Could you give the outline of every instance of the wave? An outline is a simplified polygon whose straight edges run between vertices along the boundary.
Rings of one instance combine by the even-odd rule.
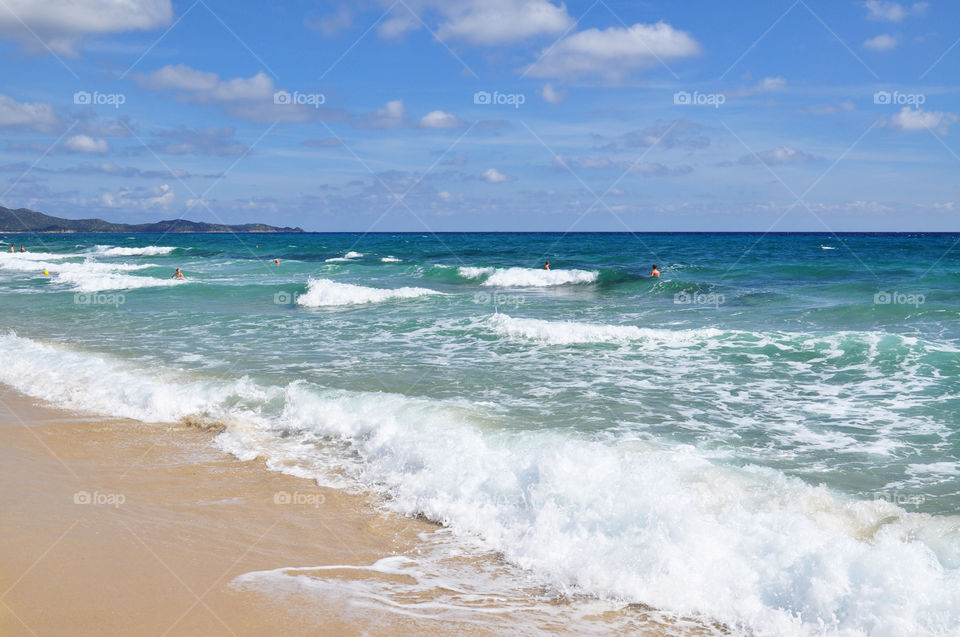
[[[722,335],[723,331],[713,328],[682,330],[672,330],[623,326],[590,324],[568,321],[553,321],[525,318],[515,318],[499,313],[490,317],[486,322],[486,326],[502,336],[533,340],[549,344],[561,345],[587,343],[622,343],[639,340],[654,340],[662,344],[685,345],[695,342],[699,342]]]
[[[599,272],[573,269],[563,270],[548,270],[516,267],[506,268],[484,267],[459,267],[457,272],[462,277],[469,279],[478,279],[482,281],[481,285],[496,287],[541,287],[571,284],[579,284],[596,282]]]
[[[0,380],[34,397],[73,409],[152,422],[184,420],[221,423],[227,428],[217,436],[218,445],[244,459],[263,457],[270,468],[341,486],[343,478],[390,494],[389,507],[443,523],[570,593],[590,593],[723,622],[733,631],[764,635],[949,635],[960,622],[960,518],[909,513],[889,501],[854,501],[767,468],[717,466],[688,446],[657,446],[622,437],[573,437],[562,432],[489,427],[490,415],[470,403],[421,399],[394,394],[325,389],[299,380],[283,387],[249,380],[184,380],[182,374],[164,376],[117,360],[7,334],[0,336],[0,347],[10,354],[0,369]]]
[[[349,251],[342,257],[336,257],[325,259],[325,262],[330,262],[334,263],[339,262],[348,262],[357,258],[363,257],[365,254],[353,251]]]
[[[152,287],[162,287],[183,284],[182,280],[131,275],[126,273],[156,267],[155,264],[106,263],[87,259],[83,261],[70,262],[64,259],[79,257],[83,255],[54,255],[42,253],[33,253],[29,259],[19,258],[26,255],[8,255],[6,259],[0,254],[0,269],[21,273],[29,273],[40,277],[44,271],[48,271],[51,283],[66,285],[76,292],[95,292],[107,290],[122,290]]]
[[[551,345],[644,343],[659,348],[682,348],[694,346],[705,351],[725,347],[742,353],[757,352],[770,357],[801,355],[805,357],[828,358],[846,357],[849,363],[852,356],[906,356],[907,352],[957,354],[960,350],[950,344],[921,340],[916,337],[875,331],[867,332],[840,331],[820,334],[799,332],[763,332],[710,328],[673,329],[584,323],[572,321],[556,321],[528,318],[517,318],[498,312],[483,321],[472,323],[507,338],[527,340]]]
[[[101,256],[113,257],[116,256],[155,256],[166,255],[178,249],[176,247],[162,246],[132,247],[116,247],[104,245],[97,245],[94,249],[94,253]]]
[[[381,257],[381,262],[388,263],[397,263],[402,262],[402,259],[397,258],[392,256],[387,256],[382,258]]]
[[[431,289],[412,287],[404,287],[393,289],[376,288],[352,284],[341,283],[326,279],[309,279],[306,292],[298,296],[297,303],[306,307],[340,306],[381,302],[394,299],[408,299],[431,295],[441,295],[442,293]]]

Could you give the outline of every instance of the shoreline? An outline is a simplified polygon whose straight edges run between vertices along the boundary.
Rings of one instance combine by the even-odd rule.
[[[132,634],[183,635],[503,634],[504,630],[529,634],[600,634],[689,635],[714,633],[719,627],[662,614],[642,605],[607,602],[584,596],[566,597],[529,584],[523,573],[496,556],[446,550],[453,544],[446,530],[432,522],[382,511],[371,497],[317,486],[314,481],[268,470],[261,460],[241,461],[213,446],[213,431],[184,424],[144,424],[137,421],[92,417],[45,405],[0,385],[0,508],[0,634],[12,636]],[[457,585],[445,579],[447,571],[461,574]]]
[[[369,612],[369,628],[353,617],[348,624],[323,611],[305,617],[285,612],[281,600],[234,589],[229,582],[245,572],[296,564],[361,564],[412,549],[419,534],[436,528],[423,521],[401,518],[387,519],[361,497],[319,487],[310,481],[266,470],[259,461],[242,462],[212,447],[211,433],[184,425],[149,425],[131,421],[91,418],[39,405],[5,387],[0,389],[0,465],[4,474],[0,494],[4,515],[0,525],[0,615],[0,633],[7,635],[164,634],[168,635],[349,634],[377,626],[389,633],[413,634],[419,627],[405,624],[395,616]],[[283,493],[301,494],[300,502],[274,502]]]

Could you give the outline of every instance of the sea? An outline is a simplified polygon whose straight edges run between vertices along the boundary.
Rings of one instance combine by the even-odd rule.
[[[394,234],[4,235],[0,244],[0,382],[39,400],[79,412],[155,423],[200,422],[223,428],[212,443],[243,460],[261,458],[269,469],[306,477],[326,486],[370,494],[386,513],[426,518],[445,530],[445,546],[496,554],[516,577],[553,594],[651,609],[721,627],[719,633],[765,635],[960,635],[960,244],[952,234],[766,234],[752,233],[598,234],[398,233]],[[283,572],[268,572],[255,584],[266,590]]]

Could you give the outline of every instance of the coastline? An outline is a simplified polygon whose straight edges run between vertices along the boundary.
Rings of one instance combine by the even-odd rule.
[[[601,634],[686,635],[711,634],[724,628],[662,614],[642,605],[622,605],[580,596],[565,597],[525,583],[516,570],[492,555],[444,557],[445,566],[460,572],[468,584],[451,593],[444,584],[419,585],[407,572],[368,566],[428,554],[444,530],[432,523],[382,511],[370,497],[316,486],[315,482],[268,470],[260,460],[241,461],[210,444],[215,433],[185,424],[146,424],[134,421],[91,417],[45,405],[0,385],[0,508],[0,633],[11,636],[131,634],[184,635],[502,634],[506,630],[526,634]],[[256,577],[278,571],[294,586],[263,589]],[[328,591],[320,593],[301,583],[314,575],[328,576]],[[402,587],[394,598],[371,604],[394,583]],[[513,589],[487,588],[494,581],[517,585]],[[372,582],[374,595],[362,595]],[[254,585],[236,586],[238,578]]]
[[[310,481],[267,470],[258,461],[241,462],[210,445],[211,433],[182,425],[148,425],[131,421],[90,418],[33,404],[31,400],[6,388],[0,388],[0,464],[2,468],[0,544],[0,633],[6,635],[164,634],[168,635],[351,634],[368,630],[412,634],[424,628],[390,615],[368,611],[369,627],[352,615],[348,623],[321,608],[303,616],[286,612],[278,599],[230,587],[231,579],[246,572],[294,564],[362,564],[408,550],[417,542],[417,534],[436,528],[426,522],[380,514],[362,497],[318,487]],[[304,505],[274,503],[277,493],[303,494]]]

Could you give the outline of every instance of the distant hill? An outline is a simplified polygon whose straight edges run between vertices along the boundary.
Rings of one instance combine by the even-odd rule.
[[[68,219],[55,217],[25,208],[13,210],[0,206],[0,232],[71,233],[263,233],[301,233],[305,231],[301,228],[277,227],[256,223],[236,225],[215,224],[178,219],[161,221],[152,223],[134,224],[111,223],[100,219]]]

